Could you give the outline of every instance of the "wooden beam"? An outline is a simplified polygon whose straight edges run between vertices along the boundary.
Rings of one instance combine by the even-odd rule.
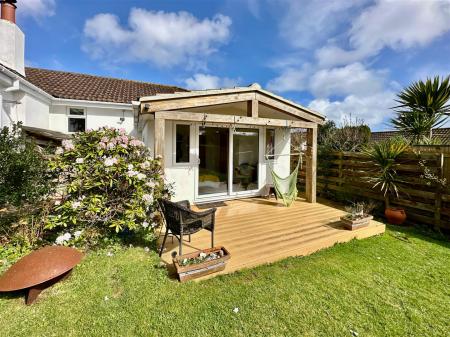
[[[317,165],[317,127],[307,129],[307,145],[306,168],[306,200],[311,203],[316,203],[316,187]]]
[[[216,105],[239,102],[244,102],[255,99],[255,93],[250,92],[248,93],[240,93],[216,95],[207,96],[191,97],[179,98],[163,99],[159,101],[150,101],[141,103],[141,113],[150,113],[158,111],[171,110],[179,109],[200,107]]]
[[[300,118],[322,125],[324,122],[324,118],[318,117],[307,111],[300,110],[300,109],[283,102],[277,100],[273,98],[267,96],[260,93],[256,93],[256,99],[260,102],[265,105],[273,108],[281,112]]]
[[[290,120],[273,119],[254,117],[239,116],[231,115],[209,114],[192,112],[178,111],[159,111],[155,113],[155,119],[163,119],[181,121],[201,122],[230,124],[247,125],[269,126],[299,128],[313,128],[318,126],[315,123],[309,122]]]
[[[258,101],[254,99],[255,100],[247,101],[247,117],[252,117],[256,118],[259,116],[259,112],[258,110],[259,106],[258,105]]]
[[[154,129],[154,158],[158,157],[158,156],[162,158],[161,161],[162,166],[164,167],[165,139],[165,120],[161,118],[155,118]]]

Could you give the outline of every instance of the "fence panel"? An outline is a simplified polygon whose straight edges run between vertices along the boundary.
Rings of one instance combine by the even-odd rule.
[[[419,161],[425,161],[426,165],[433,174],[439,177],[445,177],[446,170],[450,169],[450,146],[448,157],[443,153],[438,153],[430,151],[420,151],[420,153],[409,153],[399,157],[397,170],[401,181],[399,198],[392,198],[390,202],[393,207],[398,206],[406,209],[409,221],[423,223],[438,228],[450,229],[450,193],[448,189],[440,189],[427,183],[422,177],[424,169],[419,165]],[[377,190],[365,179],[375,173],[373,164],[361,153],[347,152],[334,152],[318,160],[317,187],[318,194],[337,193],[352,195],[382,201],[384,200],[383,195]],[[305,174],[304,169],[299,172],[299,184],[304,184]]]

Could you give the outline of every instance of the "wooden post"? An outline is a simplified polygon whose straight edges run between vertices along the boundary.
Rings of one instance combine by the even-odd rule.
[[[339,180],[338,185],[341,186],[343,185],[343,153],[341,150],[339,153],[339,162],[338,166],[339,172],[338,171]]]
[[[258,109],[258,100],[254,99],[255,100],[251,100],[247,101],[247,117],[250,117],[257,118],[259,114]]]
[[[435,195],[435,199],[434,220],[434,226],[436,230],[439,230],[441,226],[441,219],[442,197],[442,191],[441,187],[439,187]],[[438,170],[437,175],[441,180],[443,177],[443,173],[444,155],[445,154],[441,153],[437,155],[437,164]]]
[[[165,139],[165,119],[155,117],[154,136],[154,157],[157,158],[158,156],[162,158],[161,161],[163,167],[164,167]]]
[[[317,165],[317,126],[314,127],[307,129],[307,145],[306,168],[306,200],[311,203],[316,203],[316,187]]]

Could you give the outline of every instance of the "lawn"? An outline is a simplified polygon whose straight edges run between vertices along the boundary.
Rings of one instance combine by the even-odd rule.
[[[166,270],[160,267],[155,252],[146,252],[141,248],[132,248],[116,251],[113,256],[108,256],[105,251],[89,254],[68,280],[44,292],[36,304],[29,307],[23,306],[23,298],[18,295],[0,297],[0,336],[7,336],[358,336],[448,336],[450,317],[450,242],[421,235],[417,230],[390,227],[383,236],[342,244],[307,257],[286,259],[277,263],[214,278],[206,281],[181,284],[168,278]]]

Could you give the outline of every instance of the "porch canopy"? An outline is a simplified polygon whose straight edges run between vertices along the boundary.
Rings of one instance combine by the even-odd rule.
[[[253,84],[247,87],[237,87],[229,89],[221,89],[181,92],[170,94],[161,94],[140,98],[140,119],[154,119],[154,155],[163,157],[165,152],[165,120],[189,122],[224,124],[242,126],[249,125],[294,128],[302,128],[307,130],[306,150],[306,200],[312,203],[316,201],[317,132],[317,127],[324,123],[325,117],[319,113],[262,89],[258,84]]]

